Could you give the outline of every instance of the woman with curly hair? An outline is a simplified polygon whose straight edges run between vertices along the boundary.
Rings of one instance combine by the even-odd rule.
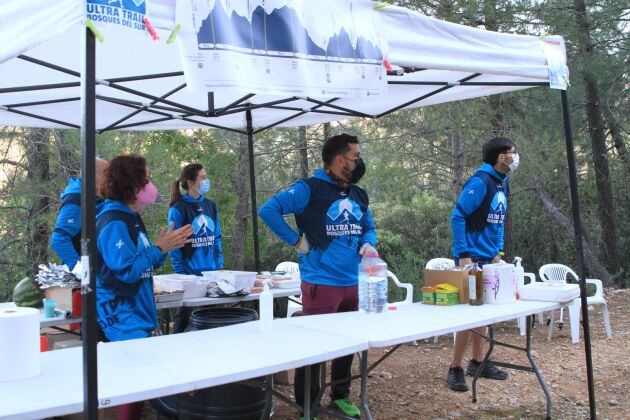
[[[146,229],[140,215],[144,206],[155,203],[158,191],[149,179],[146,167],[146,160],[142,157],[130,155],[123,155],[113,158],[105,172],[102,187],[105,200],[97,215],[96,225],[97,237],[97,303],[98,323],[104,334],[106,340],[115,341],[147,337],[154,331],[157,325],[157,314],[154,300],[152,271],[163,264],[166,254],[173,249],[179,248],[191,241],[188,237],[194,232],[192,226],[185,225],[176,230],[161,231],[153,245],[149,240]]]
[[[118,341],[148,337],[157,328],[157,312],[154,299],[152,271],[162,265],[168,252],[183,246],[192,240],[187,239],[193,232],[192,225],[185,225],[175,231],[171,226],[167,232],[162,229],[153,245],[148,239],[146,229],[140,215],[144,206],[155,203],[157,195],[157,189],[149,179],[146,167],[146,160],[142,157],[130,155],[124,155],[113,158],[104,173],[101,187],[105,201],[98,211],[96,222],[97,244],[97,320],[106,341]],[[140,419],[143,402],[119,406],[119,419]]]

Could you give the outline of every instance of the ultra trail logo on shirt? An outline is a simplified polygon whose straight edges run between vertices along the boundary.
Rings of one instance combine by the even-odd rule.
[[[151,245],[145,233],[141,231],[138,235],[138,237],[136,249],[138,253],[142,252],[151,247]],[[146,279],[151,277],[152,275],[152,267],[143,272],[141,276],[141,278]]]
[[[490,211],[487,218],[487,223],[494,224],[503,224],[505,219],[507,202],[507,197],[503,191],[498,191],[495,195],[493,199],[490,207]]]
[[[190,245],[194,248],[212,246],[214,243],[214,236],[215,224],[211,218],[203,214],[202,214],[194,218],[191,224],[194,229],[194,234],[193,241]]]
[[[145,31],[145,25],[143,21],[146,11],[146,7],[145,0],[87,0],[87,18],[96,23],[109,23],[140,31]]]
[[[349,198],[343,198],[335,201],[329,208],[327,212],[326,225],[326,235],[336,237],[351,235],[362,235],[362,228],[360,222],[363,215],[359,205]]]

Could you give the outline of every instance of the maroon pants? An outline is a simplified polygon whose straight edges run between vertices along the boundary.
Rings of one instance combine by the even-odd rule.
[[[354,311],[358,310],[358,286],[342,287],[312,284],[303,281],[301,285],[303,310],[303,315],[312,315]],[[332,360],[331,375],[332,382],[341,381],[331,387],[331,398],[334,400],[348,397],[350,389],[351,367],[353,359],[353,354]],[[303,407],[304,399],[304,368],[298,368],[295,374],[294,390],[297,404]],[[311,366],[311,403],[320,391],[319,363]]]

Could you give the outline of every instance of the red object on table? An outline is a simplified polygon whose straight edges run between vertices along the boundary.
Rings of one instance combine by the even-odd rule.
[[[48,351],[48,343],[47,336],[43,335],[41,335],[40,338],[40,351],[43,352]]]
[[[82,297],[80,289],[74,289],[72,292],[72,317],[80,317],[82,314]],[[76,331],[80,329],[80,323],[73,323],[69,325],[71,331]]]

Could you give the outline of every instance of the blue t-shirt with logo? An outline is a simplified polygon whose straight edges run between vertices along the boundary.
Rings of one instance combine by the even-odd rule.
[[[160,267],[165,259],[165,255],[149,241],[146,230],[139,214],[129,209],[123,202],[114,200],[105,200],[97,216],[96,224],[97,232],[97,270],[96,287],[98,324],[110,341],[120,341],[130,339],[147,337],[157,327],[157,313],[154,299],[152,274],[154,269]]]
[[[223,269],[222,235],[217,206],[213,201],[201,196],[197,199],[185,193],[180,201],[176,203],[170,208],[168,216],[168,224],[173,223],[175,229],[190,223],[194,229],[191,243],[182,248],[173,250],[169,253],[175,272],[181,274],[188,274],[201,275],[201,272]]]
[[[451,215],[451,224],[453,236],[453,255],[457,258],[465,258],[470,257],[485,260],[492,260],[504,247],[504,227],[508,201],[508,193],[499,185],[507,183],[508,176],[500,174],[490,164],[484,163],[474,174],[484,172],[496,181],[497,186],[487,215],[483,215],[483,229],[470,229],[470,222],[467,230],[467,221],[482,204],[486,196],[487,190],[486,184],[480,176],[473,176],[467,182]]]
[[[355,286],[358,282],[358,265],[360,261],[359,249],[366,242],[376,247],[376,232],[368,204],[367,193],[356,186],[346,190],[340,188],[323,169],[319,169],[312,178],[299,181],[270,199],[259,209],[259,215],[272,231],[288,244],[294,247],[303,233],[312,248],[308,254],[299,256],[300,273],[302,280],[309,283],[336,286]],[[298,232],[294,231],[285,221],[284,216],[294,213],[298,227]]]

